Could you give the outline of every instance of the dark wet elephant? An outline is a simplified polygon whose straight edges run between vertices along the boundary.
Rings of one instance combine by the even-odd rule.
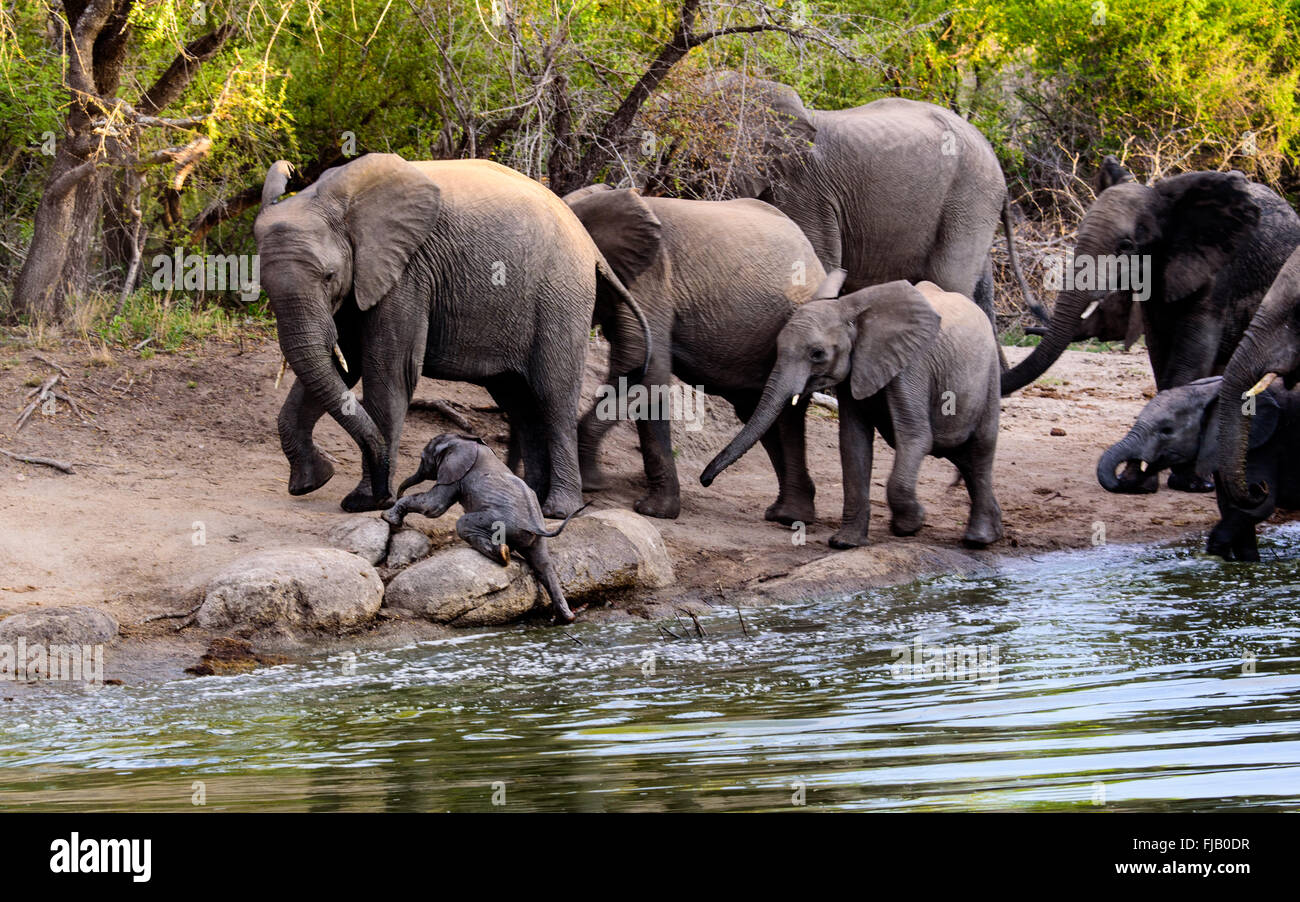
[[[643,383],[657,391],[668,388],[673,376],[729,401],[742,421],[751,416],[776,356],[776,337],[798,304],[808,300],[825,275],[812,246],[796,224],[771,205],[751,199],[714,202],[644,197],[631,190],[613,190],[597,184],[565,197],[614,269],[635,296],[649,322],[653,352]],[[806,403],[783,412],[762,440],[777,476],[780,492],[765,517],[783,523],[814,521],[814,487],[806,468],[804,430]],[[636,419],[649,492],[634,505],[638,513],[674,519],[680,511],[680,489],[672,443],[672,425],[666,410]],[[593,489],[605,483],[598,459],[600,440],[614,422],[598,403],[581,420],[579,442],[584,488]],[[616,329],[604,329],[611,342],[610,381],[639,362],[640,336],[634,332],[631,343]]]
[[[526,476],[550,515],[564,516],[582,505],[576,438],[577,412],[590,322],[596,304],[636,306],[570,209],[543,186],[506,167],[479,160],[411,163],[393,154],[369,154],[327,172],[306,190],[282,199],[289,165],[277,162],[269,171],[255,228],[261,263],[261,280],[275,311],[281,348],[298,378],[278,417],[281,445],[291,464],[290,494],[310,493],[328,481],[334,470],[312,440],[313,426],[325,412],[335,417],[363,451],[361,483],[342,501],[345,511],[380,509],[391,503],[390,472],[407,407],[421,375],[484,385],[524,437]],[[359,403],[350,390],[361,378],[365,397]]]

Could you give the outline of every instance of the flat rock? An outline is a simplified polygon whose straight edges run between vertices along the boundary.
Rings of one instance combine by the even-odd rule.
[[[22,637],[28,645],[95,645],[107,642],[118,636],[118,622],[106,612],[90,608],[72,606],[51,608],[19,613],[0,620],[0,644],[13,645]]]
[[[461,626],[495,625],[517,620],[535,608],[549,606],[549,599],[528,567],[515,556],[506,568],[462,544],[436,552],[398,574],[388,585],[384,606],[402,609],[437,622]],[[562,535],[548,542],[560,581],[571,604],[589,600],[608,592],[659,588],[673,582],[672,566],[659,531],[646,519],[627,510],[608,510],[572,520]]]
[[[410,528],[403,528],[393,534],[389,543],[386,565],[389,569],[400,569],[426,557],[432,548],[429,537],[421,531]]]
[[[246,556],[233,561],[208,582],[196,619],[199,626],[216,630],[230,629],[243,635],[262,634],[285,636],[306,632],[342,633],[371,621],[381,606],[384,589],[378,574],[366,560],[338,548],[281,548]]]
[[[373,565],[377,565],[384,560],[388,550],[390,531],[388,524],[379,518],[377,514],[361,514],[348,517],[332,527],[326,535],[326,540],[330,545],[361,557]]]
[[[926,576],[944,573],[972,573],[989,567],[997,556],[991,552],[973,551],[909,541],[886,541],[879,544],[831,552],[821,558],[799,566],[786,575],[754,586],[752,590],[755,595],[768,601],[797,601],[813,598],[848,597],[868,589],[898,584]]]

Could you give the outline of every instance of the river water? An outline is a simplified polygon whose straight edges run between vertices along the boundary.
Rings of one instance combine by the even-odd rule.
[[[100,810],[371,810],[788,810],[807,808],[870,810],[1098,810],[1271,809],[1295,807],[1300,792],[1300,524],[1288,524],[1263,536],[1264,565],[1226,564],[1199,554],[1199,542],[1162,546],[1114,546],[1007,561],[993,574],[931,579],[851,597],[744,610],[719,608],[691,621],[587,623],[566,630],[540,626],[473,632],[400,650],[337,656],[235,676],[23,696],[0,707],[0,809]]]

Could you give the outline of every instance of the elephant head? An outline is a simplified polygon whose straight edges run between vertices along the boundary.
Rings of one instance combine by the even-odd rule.
[[[335,366],[335,355],[343,368],[348,366],[337,346],[338,338],[333,316],[344,303],[353,303],[363,313],[378,304],[399,282],[413,254],[431,234],[440,209],[440,190],[430,178],[400,157],[390,154],[369,154],[324,173],[318,181],[296,195],[279,200],[286,183],[288,164],[281,161],[270,167],[264,188],[263,205],[254,227],[259,252],[261,281],[275,311],[280,345],[288,362],[309,394],[343,426],[365,454],[374,499],[381,500],[388,496],[390,450],[373,420],[354,398]]]
[[[794,164],[811,148],[817,133],[813,110],[806,108],[795,90],[784,84],[750,77],[728,69],[714,76],[710,87],[722,106],[716,113],[722,121],[731,122],[741,132],[731,144],[735,149],[728,170],[729,193],[733,196],[770,200],[772,188],[781,182],[783,169]]]
[[[767,380],[755,412],[730,444],[711,461],[700,478],[705,487],[738,459],[773,426],[783,410],[816,392],[847,381],[854,398],[861,400],[875,395],[928,349],[940,333],[941,316],[913,284],[901,280],[865,288],[840,297],[833,297],[845,279],[844,270],[835,270],[810,301],[797,308],[777,338],[777,361]]]
[[[1154,308],[1146,311],[1147,341],[1158,388],[1163,389],[1206,375],[1195,371],[1204,355],[1169,346],[1170,336],[1151,327],[1155,309],[1176,312],[1178,304],[1187,303],[1210,283],[1260,221],[1260,206],[1251,198],[1250,184],[1240,172],[1192,172],[1164,179],[1150,187],[1140,184],[1112,157],[1105,158],[1098,180],[1099,194],[1079,224],[1074,256],[1075,261],[1120,257],[1150,258],[1151,297],[1143,302]],[[1025,360],[1002,376],[1002,395],[1018,390],[1044,373],[1072,341],[1081,320],[1089,317],[1109,292],[1105,287],[1062,290],[1043,340]],[[1219,338],[1203,329],[1179,340],[1205,343],[1212,355]]]
[[[1225,369],[1219,398],[1218,425],[1219,448],[1218,479],[1232,505],[1248,512],[1268,503],[1268,485],[1246,485],[1246,452],[1255,440],[1255,425],[1248,420],[1259,415],[1261,394],[1277,376],[1281,375],[1287,388],[1292,388],[1300,378],[1300,252],[1300,247],[1292,253],[1269,289]]]
[[[1097,481],[1109,492],[1128,494],[1151,493],[1157,491],[1160,470],[1197,462],[1197,472],[1207,477],[1213,470],[1215,405],[1221,382],[1221,377],[1210,377],[1160,392],[1144,407],[1130,431],[1102,455],[1097,466]],[[1116,474],[1121,464],[1125,468],[1122,473]]]
[[[479,437],[457,433],[444,433],[433,438],[426,445],[421,454],[419,466],[414,474],[403,481],[397,492],[398,499],[411,487],[425,481],[433,481],[439,485],[455,484],[465,477],[478,461],[478,456],[485,443]]]

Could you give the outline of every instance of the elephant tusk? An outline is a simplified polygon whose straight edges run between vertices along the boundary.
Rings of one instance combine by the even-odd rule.
[[[1264,375],[1254,386],[1245,393],[1244,397],[1251,397],[1259,394],[1266,390],[1269,386],[1277,377],[1277,373],[1273,372],[1269,372]]]
[[[345,373],[349,372],[346,360],[338,344],[336,342],[333,347],[333,352]]]
[[[1087,319],[1097,308],[1101,302],[1098,300],[1092,302],[1084,311],[1080,316],[1080,319]]]
[[[797,406],[800,398],[800,393],[795,393],[791,400],[791,406]]]
[[[1139,460],[1139,471],[1143,473],[1148,472],[1149,464],[1144,460]]]
[[[281,362],[275,379],[274,388],[278,390],[287,367],[287,358],[282,355]]]

